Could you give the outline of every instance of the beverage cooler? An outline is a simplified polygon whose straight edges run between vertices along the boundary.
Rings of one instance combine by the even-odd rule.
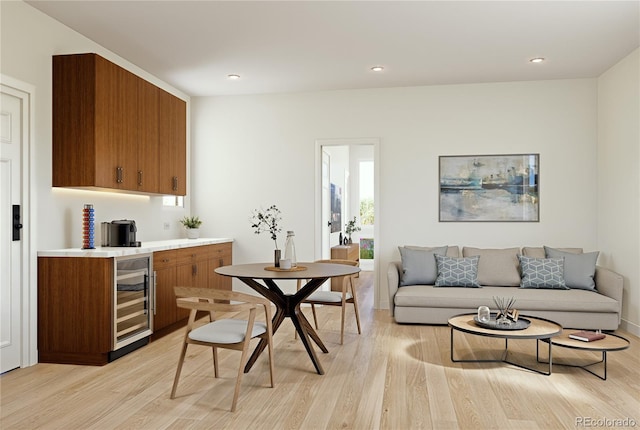
[[[152,253],[115,258],[114,273],[115,286],[114,290],[113,329],[113,350],[110,354],[110,361],[119,357],[147,343],[153,327],[153,310],[154,296],[152,276],[153,272],[152,263]]]

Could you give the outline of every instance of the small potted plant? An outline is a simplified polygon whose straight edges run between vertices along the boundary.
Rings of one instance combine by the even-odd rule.
[[[199,237],[199,228],[202,223],[198,216],[193,216],[189,217],[185,216],[180,222],[185,227],[187,234],[188,239],[195,239]]]
[[[345,224],[346,242],[349,244],[353,243],[352,242],[351,234],[358,231],[361,231],[361,227],[357,226],[356,225],[356,218],[354,215],[353,220],[349,221]]]
[[[281,220],[281,211],[274,205],[272,205],[265,210],[261,209],[260,210],[256,209],[252,211],[252,215],[250,219],[251,227],[255,230],[254,233],[259,234],[263,232],[268,232],[274,242],[275,247],[274,256],[274,263],[275,267],[279,267],[279,262],[281,254],[281,250],[278,248],[277,241],[277,233],[281,232],[281,227],[278,225]]]

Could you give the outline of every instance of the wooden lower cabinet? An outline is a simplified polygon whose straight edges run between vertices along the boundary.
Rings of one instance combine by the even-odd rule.
[[[176,305],[176,298],[172,289],[176,286],[189,286],[201,288],[213,288],[231,290],[231,278],[221,276],[214,272],[215,268],[232,264],[232,250],[231,243],[218,244],[184,248],[175,250],[154,252],[154,270],[156,274],[156,312],[154,316],[154,333],[187,318],[190,312],[185,309],[179,309]]]
[[[331,248],[331,259],[337,259],[357,261],[359,266],[359,261],[360,249],[359,244],[350,244],[346,245],[338,245]],[[331,279],[331,291],[342,291],[343,277],[335,277]]]
[[[39,362],[101,365],[108,363],[108,355],[112,348],[112,318],[114,287],[114,258],[88,258],[38,257],[38,342]]]
[[[154,252],[153,257],[154,261],[155,283],[155,301],[154,324],[154,332],[177,322],[177,312],[176,299],[173,290],[173,286],[177,285],[177,272],[176,268],[177,254],[177,250],[168,250],[166,251]]]
[[[38,257],[38,342],[39,362],[96,365],[104,365],[113,358],[114,329],[113,325],[115,264],[117,260],[113,258],[85,257]],[[154,252],[153,259],[155,290],[154,303],[149,307],[154,310],[151,340],[167,333],[184,323],[189,314],[187,310],[177,308],[174,286],[190,286],[231,290],[231,279],[215,274],[214,269],[220,266],[232,264],[232,243],[222,243]],[[129,345],[117,350],[123,352]]]

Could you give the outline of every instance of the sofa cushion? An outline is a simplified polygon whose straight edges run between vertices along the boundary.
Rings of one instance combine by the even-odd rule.
[[[522,255],[529,257],[540,258],[546,258],[546,254],[544,248],[545,247],[522,247]],[[583,248],[555,248],[562,251],[576,254],[580,254],[583,252]]]
[[[402,263],[402,276],[400,282],[400,286],[422,284],[433,285],[436,279],[437,273],[436,263],[434,254],[445,255],[447,251],[448,246],[436,247],[426,247],[406,246],[404,247],[399,247]]]
[[[445,255],[449,257],[457,258],[461,257],[459,249],[459,247],[455,245],[449,245],[445,247],[447,248]],[[429,247],[419,246],[409,245],[405,245],[405,248],[414,249],[425,249],[427,250],[439,248],[441,247]]]
[[[518,256],[522,270],[522,279],[520,285],[521,288],[559,289],[570,289],[565,285],[564,274],[564,258],[535,258],[522,256]]]
[[[480,287],[477,280],[478,262],[479,256],[464,258],[454,258],[436,254],[435,256],[437,267],[437,277],[435,283],[435,287]]]
[[[519,248],[495,249],[486,249],[467,247],[463,247],[462,253],[463,257],[480,256],[478,267],[478,282],[480,285],[501,286],[519,286],[521,280],[518,261]]]
[[[576,254],[544,246],[546,257],[557,258],[564,258],[564,277],[567,287],[595,291],[596,288],[594,279],[597,259],[599,252],[595,252]]]
[[[526,311],[563,312],[618,312],[619,303],[615,300],[599,293],[580,289],[564,290],[547,289],[543,290],[512,287],[486,287],[461,290],[454,288],[441,288],[423,285],[401,287],[394,297],[395,306],[419,308],[437,308],[468,309],[473,310],[482,305],[488,306],[492,311],[496,311],[493,297],[506,297],[515,299],[514,307],[519,310],[522,315],[526,315]]]

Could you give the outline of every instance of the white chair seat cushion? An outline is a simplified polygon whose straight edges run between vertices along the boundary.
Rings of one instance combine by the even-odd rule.
[[[227,344],[238,343],[244,341],[247,328],[248,321],[244,320],[228,319],[220,319],[212,322],[192,330],[189,334],[189,338],[196,341],[216,343]],[[267,327],[265,323],[255,321],[252,332],[252,338],[261,335],[267,331]]]
[[[306,298],[305,301],[318,301],[336,303],[340,303],[342,300],[342,293],[334,291],[316,291]],[[352,294],[348,292],[346,294],[346,300],[352,299]]]

